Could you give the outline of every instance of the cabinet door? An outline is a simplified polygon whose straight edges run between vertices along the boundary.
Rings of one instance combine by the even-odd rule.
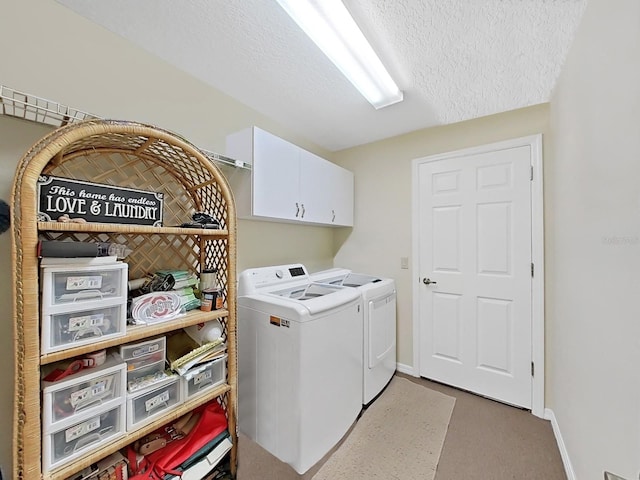
[[[286,141],[260,129],[254,127],[252,178],[252,212],[254,216],[295,220],[300,216],[301,212],[299,196],[299,158],[300,148]]]
[[[331,224],[331,210],[330,199],[332,188],[332,174],[331,163],[312,153],[300,148],[300,199],[302,207],[302,214],[300,220],[308,222],[327,224]]]
[[[354,176],[352,172],[339,166],[334,164],[330,164],[331,173],[330,178],[330,182],[332,186],[330,197],[331,213],[330,223],[339,226],[353,226],[354,210]]]

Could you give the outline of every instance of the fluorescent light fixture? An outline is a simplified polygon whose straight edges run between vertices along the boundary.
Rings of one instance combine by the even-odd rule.
[[[377,109],[388,106],[403,100],[403,94],[393,80],[353,19],[341,0],[277,0],[280,5],[373,106]]]

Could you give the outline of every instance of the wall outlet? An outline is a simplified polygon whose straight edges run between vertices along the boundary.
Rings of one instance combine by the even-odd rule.
[[[408,269],[409,267],[409,261],[408,257],[401,257],[401,269]]]

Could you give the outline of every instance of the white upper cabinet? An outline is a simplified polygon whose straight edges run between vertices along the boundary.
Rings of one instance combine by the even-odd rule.
[[[336,226],[353,226],[353,173],[295,145],[256,127],[252,127],[227,136],[226,143],[226,155],[234,159],[243,161],[252,165],[251,172],[235,172],[230,180],[236,199],[238,217],[289,222],[298,222]]]
[[[252,164],[252,200],[251,205],[252,215],[262,217],[271,217],[294,220],[299,216],[299,151],[296,146],[262,130],[254,129],[253,139],[248,139],[253,144],[253,158],[247,162]]]
[[[353,226],[354,216],[354,176],[352,172],[339,166],[334,164],[330,164],[332,182],[334,186],[335,196],[330,199],[331,211],[331,222],[336,225],[343,226]]]

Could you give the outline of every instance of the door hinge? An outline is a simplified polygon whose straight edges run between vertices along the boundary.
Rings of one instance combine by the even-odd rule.
[[[534,263],[531,263],[531,277],[534,277]]]
[[[533,378],[535,371],[534,362],[531,362],[531,375]]]
[[[534,177],[534,170],[533,166],[530,166],[530,180],[532,181]]]

